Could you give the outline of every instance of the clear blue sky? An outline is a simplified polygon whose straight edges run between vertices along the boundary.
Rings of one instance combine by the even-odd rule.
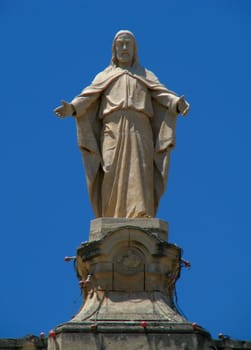
[[[80,153],[77,147],[75,125],[73,118],[58,120],[52,112],[62,99],[70,100],[92,81],[94,76],[110,63],[112,38],[119,29],[130,29],[135,33],[139,47],[139,53],[141,64],[153,71],[168,88],[186,96],[191,105],[191,112],[187,118],[179,117],[177,129],[177,146],[172,155],[168,188],[159,208],[158,217],[170,223],[169,241],[177,244],[184,249],[184,257],[192,263],[191,271],[183,270],[177,285],[178,304],[190,321],[202,325],[215,337],[221,332],[237,339],[251,339],[251,287],[250,268],[251,224],[251,136],[250,90],[251,68],[251,2],[247,0],[136,1],[60,0],[0,0],[1,59],[0,71],[1,107],[1,182],[1,218],[0,222],[1,240],[0,337],[20,337],[31,333],[36,335],[70,319],[80,306],[80,294],[73,266],[64,262],[64,255],[74,255],[77,247],[88,238],[89,224],[93,214],[89,203]]]

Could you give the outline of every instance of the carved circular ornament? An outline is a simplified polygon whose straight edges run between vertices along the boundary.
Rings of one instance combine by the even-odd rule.
[[[132,247],[126,247],[128,248],[124,248],[116,255],[115,256],[113,262],[114,262],[114,266],[115,272],[118,272],[127,274],[131,274],[136,273],[142,271],[144,266],[145,258],[143,254],[139,249]]]

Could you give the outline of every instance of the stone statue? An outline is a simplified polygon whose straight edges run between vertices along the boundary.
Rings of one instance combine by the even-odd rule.
[[[90,200],[96,217],[120,217],[131,218],[154,217],[156,213],[160,199],[165,190],[168,172],[170,153],[175,144],[175,132],[176,118],[179,113],[186,115],[189,110],[189,105],[183,96],[179,97],[160,83],[155,75],[140,65],[137,52],[137,44],[133,33],[127,30],[121,30],[115,36],[112,46],[112,57],[110,65],[103,71],[97,75],[91,84],[69,103],[64,101],[54,111],[56,115],[62,118],[70,115],[76,117],[77,127],[78,143],[83,156]]]

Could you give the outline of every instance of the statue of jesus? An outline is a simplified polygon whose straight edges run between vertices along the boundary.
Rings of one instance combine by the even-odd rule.
[[[112,46],[112,57],[110,65],[103,71],[97,75],[91,84],[69,103],[64,101],[53,111],[60,117],[72,116],[76,118],[78,142],[83,157],[90,200],[96,217],[117,217],[132,218],[155,217],[160,199],[166,188],[170,156],[170,152],[175,145],[175,132],[176,118],[178,114],[186,115],[189,110],[189,105],[183,96],[179,97],[160,83],[154,74],[141,66],[138,59],[137,44],[134,34],[127,30],[121,30],[115,36]]]

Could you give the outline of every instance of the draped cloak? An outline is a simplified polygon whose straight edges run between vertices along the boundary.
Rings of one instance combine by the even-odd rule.
[[[127,70],[111,65],[96,76],[91,85],[85,88],[79,96],[75,97],[71,103],[74,106],[77,126],[78,145],[82,153],[86,174],[88,190],[95,216],[130,217],[155,216],[160,198],[166,187],[170,155],[170,150],[175,146],[175,133],[178,97],[159,82],[156,76],[151,72],[138,65]],[[132,78],[137,80],[150,96],[151,110],[150,116],[144,106],[134,107],[113,106],[111,100],[109,112],[105,113],[102,101],[104,93],[126,74]],[[110,140],[114,139],[112,147],[104,141],[105,125],[110,123],[111,132]],[[130,150],[127,146],[127,142],[131,143],[136,142],[138,151],[134,155],[134,150]],[[134,137],[136,141],[124,136],[129,133],[132,126],[134,130]],[[105,160],[111,158],[112,151],[112,163],[107,165]],[[134,171],[135,166],[140,168],[142,163],[142,169]],[[142,189],[138,195],[137,190],[140,185]],[[134,121],[139,127],[133,125]],[[116,135],[119,127],[120,133]],[[123,119],[128,123],[127,127]],[[127,157],[127,152],[131,154]]]

